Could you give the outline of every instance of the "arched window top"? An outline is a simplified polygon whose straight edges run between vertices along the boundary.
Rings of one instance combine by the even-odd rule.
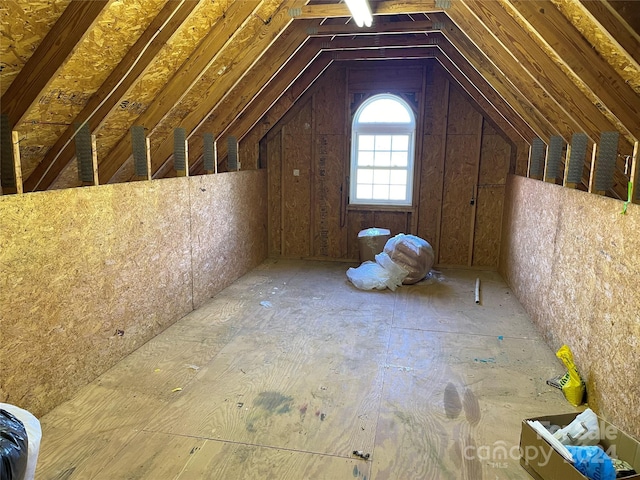
[[[382,94],[371,97],[360,106],[353,117],[351,149],[350,189],[349,204],[409,206],[413,204],[414,143],[416,123],[413,112],[407,103],[399,97],[389,94]]]
[[[354,119],[355,123],[389,123],[414,124],[414,116],[409,106],[402,100],[398,97],[388,94],[380,94],[372,97],[363,103],[357,111]]]

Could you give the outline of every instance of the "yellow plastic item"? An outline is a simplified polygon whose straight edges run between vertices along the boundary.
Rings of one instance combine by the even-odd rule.
[[[556,353],[557,357],[562,360],[568,371],[560,380],[560,384],[565,397],[572,405],[577,407],[583,403],[583,401],[585,390],[585,385],[578,372],[577,368],[574,363],[572,353],[570,349],[567,345],[563,345]]]

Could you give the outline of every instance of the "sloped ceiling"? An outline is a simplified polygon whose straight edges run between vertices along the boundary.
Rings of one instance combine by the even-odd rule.
[[[192,174],[201,171],[202,133],[213,132],[219,140],[230,134],[242,138],[284,93],[293,101],[334,61],[363,58],[436,58],[515,145],[525,150],[536,136],[548,144],[551,136],[560,136],[569,144],[574,133],[585,132],[591,143],[597,143],[602,131],[619,131],[620,138],[614,188],[608,194],[624,199],[630,175],[626,160],[640,136],[640,10],[634,1],[558,0],[444,0],[370,1],[375,18],[372,28],[359,29],[351,22],[346,6],[339,1],[263,0],[167,0],[18,0],[0,4],[0,103],[11,129],[18,132],[25,192],[78,184],[73,137],[77,126],[86,122],[96,139],[100,184],[133,179],[129,127],[142,124],[150,141],[152,169],[156,178],[169,174],[172,168],[173,128],[182,127],[187,131]],[[585,160],[583,183],[588,184],[589,160]],[[225,155],[225,142],[220,142],[220,159]]]

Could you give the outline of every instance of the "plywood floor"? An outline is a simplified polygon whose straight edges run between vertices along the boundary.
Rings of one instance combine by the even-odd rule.
[[[440,280],[383,292],[360,292],[345,280],[346,264],[269,260],[116,365],[70,400],[42,418],[43,434],[37,479],[283,479],[386,479],[529,479],[518,463],[517,450],[521,420],[525,417],[573,410],[558,391],[546,386],[545,380],[563,371],[504,282],[496,273],[444,269]],[[475,276],[482,278],[482,304],[474,304]],[[371,455],[369,462],[353,456],[354,449]]]

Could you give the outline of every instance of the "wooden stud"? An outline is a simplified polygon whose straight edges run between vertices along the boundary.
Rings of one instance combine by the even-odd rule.
[[[631,193],[630,198],[633,203],[640,203],[640,166],[637,164],[640,163],[639,156],[639,143],[637,140],[634,145],[632,156],[632,163],[630,176],[631,186]]]
[[[91,137],[92,157],[93,184],[95,186],[99,186],[98,169],[97,148],[97,144],[96,135],[92,133]]]
[[[568,188],[572,188],[576,189],[577,185],[576,183],[568,182],[567,179],[568,174],[569,170],[571,154],[571,144],[567,144],[566,149],[565,161],[565,165],[563,179],[563,186]]]
[[[20,157],[19,142],[20,140],[18,131],[12,131],[12,138],[13,160],[14,169],[15,189],[15,193],[19,194],[23,194],[23,189],[22,174]]]
[[[605,192],[594,191],[595,183],[595,176],[597,168],[597,145],[595,142],[592,149],[591,164],[590,172],[588,189],[589,193],[592,193],[600,195],[604,195]]]

